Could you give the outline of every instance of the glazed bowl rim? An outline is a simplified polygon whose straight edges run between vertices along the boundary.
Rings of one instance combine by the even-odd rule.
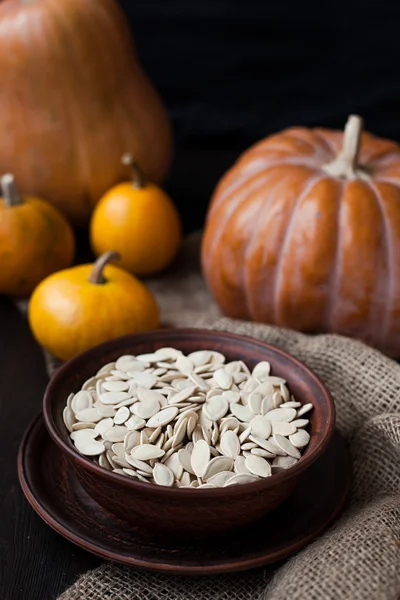
[[[156,496],[170,497],[175,499],[194,498],[200,493],[202,498],[215,498],[223,493],[224,488],[208,489],[197,489],[160,486],[137,481],[133,478],[109,471],[79,453],[72,445],[64,441],[54,420],[52,406],[59,383],[86,360],[101,356],[102,352],[115,350],[128,344],[132,345],[140,338],[145,342],[147,337],[149,342],[160,340],[168,344],[168,338],[172,335],[189,336],[193,338],[199,335],[209,337],[212,344],[212,338],[216,335],[224,338],[228,341],[247,342],[260,347],[260,350],[267,349],[281,356],[298,367],[308,380],[312,380],[316,383],[325,399],[326,413],[322,428],[322,436],[320,441],[306,456],[302,456],[296,464],[289,468],[256,482],[238,485],[229,487],[229,496],[240,496],[247,493],[265,491],[296,477],[311,466],[324,452],[331,440],[335,429],[335,406],[330,392],[314,371],[289,353],[275,346],[251,337],[227,332],[196,328],[171,328],[150,331],[142,333],[125,335],[103,343],[81,353],[61,366],[49,382],[44,395],[43,404],[43,411],[45,426],[52,439],[64,454],[86,471],[90,471],[95,475],[134,491],[146,492]]]

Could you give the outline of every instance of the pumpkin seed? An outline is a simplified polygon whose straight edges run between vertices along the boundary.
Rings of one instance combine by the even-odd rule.
[[[224,432],[221,436],[220,446],[222,451],[225,456],[235,459],[239,455],[240,451],[240,443],[237,435],[233,431],[229,430]]]
[[[233,464],[232,458],[225,456],[219,456],[210,460],[204,473],[203,478],[207,481],[216,474],[222,471],[231,471]]]
[[[210,458],[210,448],[206,441],[200,440],[195,443],[191,457],[191,465],[193,470],[197,477],[203,477],[208,465]]]
[[[271,425],[272,425],[272,433],[274,434],[276,433],[285,436],[289,436],[296,433],[297,430],[295,426],[291,423],[286,422],[282,421],[273,421]]]
[[[302,448],[308,445],[308,444],[310,440],[310,436],[308,432],[302,429],[299,430],[289,436],[289,441],[297,448]]]
[[[213,377],[216,384],[221,388],[225,390],[229,390],[231,388],[233,381],[232,375],[228,373],[225,369],[221,368],[214,372],[214,373]]]
[[[271,422],[265,417],[261,415],[256,415],[250,422],[251,433],[256,437],[266,440],[270,436],[271,432]]]
[[[273,438],[277,445],[288,455],[294,458],[300,458],[300,455],[301,456],[299,451],[288,439],[283,436],[278,434],[273,434]]]
[[[124,406],[119,408],[114,418],[114,423],[117,425],[121,425],[125,423],[130,417],[130,411],[128,407]]]
[[[230,405],[230,409],[232,413],[239,421],[246,422],[250,422],[254,416],[254,415],[250,409],[246,406],[245,406],[238,404],[234,403]]]
[[[221,395],[211,397],[204,405],[203,410],[206,416],[212,421],[217,421],[223,417],[227,413],[229,406],[228,400]]]
[[[296,410],[293,408],[277,408],[268,412],[265,416],[269,421],[289,422],[293,420],[296,416]]]
[[[251,474],[241,473],[240,474],[236,474],[227,480],[224,486],[225,487],[227,487],[233,485],[252,483],[259,481],[259,477]]]
[[[271,475],[271,467],[267,460],[264,459],[264,458],[253,455],[249,455],[246,459],[245,463],[248,470],[254,475],[261,477],[267,477]]]
[[[302,416],[312,410],[313,406],[311,403],[309,403],[304,405],[297,411],[296,419]]]
[[[143,461],[161,457],[166,453],[161,449],[154,445],[147,443],[134,447],[131,451],[131,457],[139,459]]]
[[[175,478],[174,474],[170,468],[165,464],[160,463],[156,463],[153,469],[153,474],[154,482],[158,485],[172,487],[174,483]]]

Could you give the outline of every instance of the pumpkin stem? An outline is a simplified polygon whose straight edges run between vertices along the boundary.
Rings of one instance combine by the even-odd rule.
[[[370,176],[364,167],[359,166],[359,156],[361,145],[361,140],[363,129],[363,119],[357,115],[350,115],[348,119],[344,130],[342,148],[337,157],[331,162],[323,166],[323,170],[328,174],[334,177],[338,177],[350,180],[360,179],[369,180]]]
[[[5,205],[10,207],[15,206],[22,204],[22,200],[17,188],[13,174],[6,174],[1,177],[0,181],[0,185]]]
[[[146,184],[146,179],[142,170],[137,162],[130,153],[125,153],[122,158],[122,165],[131,167],[132,177],[132,184],[135,189],[142,189]]]
[[[120,254],[114,251],[111,251],[104,254],[97,259],[94,265],[89,279],[89,283],[96,284],[103,284],[107,282],[104,276],[104,269],[107,264],[112,261],[120,260],[121,257]]]

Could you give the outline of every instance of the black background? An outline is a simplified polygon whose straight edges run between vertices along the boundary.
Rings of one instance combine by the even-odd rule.
[[[348,114],[353,111],[364,116],[367,128],[378,135],[400,140],[400,2],[362,2],[346,1],[310,3],[291,0],[265,1],[249,0],[118,0],[130,22],[140,58],[145,70],[160,92],[173,119],[178,155],[182,157],[181,146],[206,143],[217,156],[221,146],[230,149],[224,163],[207,177],[208,187],[203,186],[203,167],[200,163],[194,170],[191,189],[182,189],[178,175],[185,164],[175,164],[167,186],[182,211],[187,229],[192,229],[202,223],[212,189],[224,171],[248,145],[272,132],[294,125],[342,127]]]

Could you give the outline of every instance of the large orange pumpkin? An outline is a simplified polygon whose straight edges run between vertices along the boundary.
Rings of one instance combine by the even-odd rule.
[[[365,133],[361,135],[362,121],[358,116],[351,116],[344,133],[322,129],[291,128],[260,142],[246,152],[223,178],[215,192],[209,212],[203,244],[202,260],[205,277],[219,305],[231,317],[250,319],[308,332],[333,332],[360,338],[392,355],[400,356],[400,145]]]
[[[151,180],[160,181],[165,175],[171,160],[171,138],[169,122],[158,96],[144,74],[134,51],[130,33],[121,11],[113,0],[4,0],[0,7],[0,172],[13,171],[22,191],[49,199],[75,223],[87,223],[93,206],[107,189],[124,179],[125,171],[120,162],[121,155],[128,151],[136,157]]]

